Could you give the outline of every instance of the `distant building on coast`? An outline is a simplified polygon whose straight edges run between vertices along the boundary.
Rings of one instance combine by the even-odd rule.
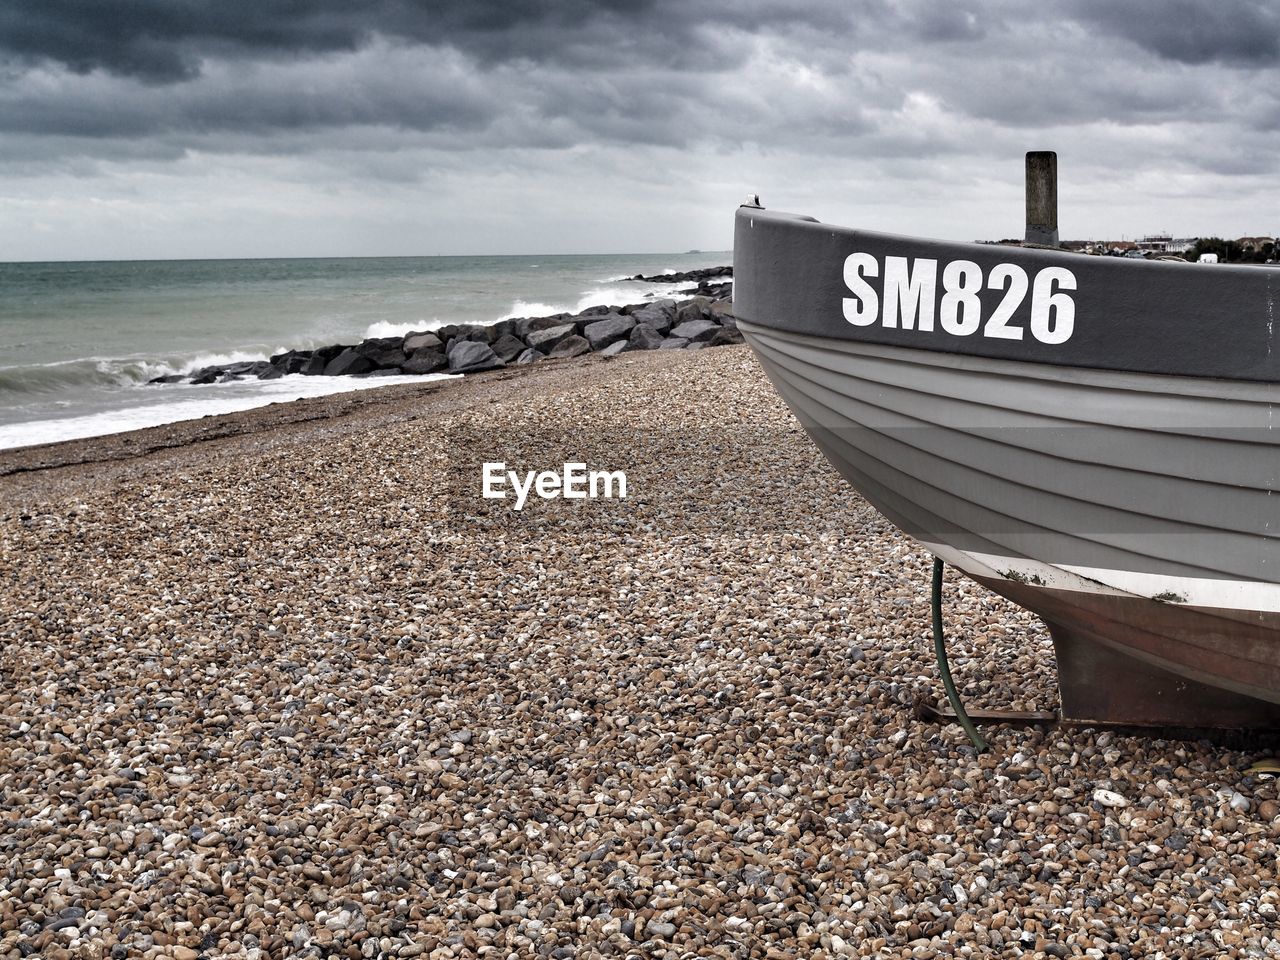
[[[1268,236],[1247,236],[1225,241],[1219,238],[1177,237],[1168,232],[1143,236],[1134,241],[1123,240],[1064,240],[1058,245],[1064,250],[1093,255],[1136,258],[1180,257],[1193,260],[1209,251],[1214,251],[1219,260],[1205,262],[1280,262],[1280,238]],[[1009,238],[998,241],[977,241],[986,244],[1021,245],[1021,240]]]
[[[1136,248],[1144,253],[1151,253],[1156,255],[1169,254],[1176,255],[1186,253],[1195,247],[1198,238],[1175,238],[1168,234],[1157,234],[1140,238],[1136,243]]]
[[[1140,258],[1170,255],[1181,255],[1193,250],[1197,242],[1197,238],[1176,238],[1169,234],[1158,234],[1143,237],[1135,241],[1121,240],[1068,240],[1061,243],[1063,249],[1094,255]]]
[[[1236,244],[1243,253],[1251,253],[1265,251],[1269,247],[1273,249],[1277,240],[1273,237],[1261,236],[1256,237],[1241,237],[1236,240]]]

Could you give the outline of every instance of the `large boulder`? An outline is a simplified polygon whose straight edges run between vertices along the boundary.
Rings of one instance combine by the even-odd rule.
[[[407,355],[411,355],[419,350],[427,349],[438,350],[442,347],[442,340],[435,332],[420,332],[407,335],[403,341],[402,348]]]
[[[217,366],[208,366],[197,371],[191,376],[190,383],[198,385],[205,385],[217,382],[222,373],[222,368]]]
[[[524,338],[528,346],[543,352],[548,352],[563,340],[575,334],[574,324],[567,323],[530,331]]]
[[[347,348],[341,345],[331,345],[314,351],[299,371],[302,375],[323,375],[329,362],[335,358]]]
[[[636,321],[631,317],[615,313],[585,325],[583,335],[589,343],[592,350],[599,350],[616,341],[626,339],[632,328],[636,325]]]
[[[678,305],[676,313],[676,322],[681,323],[706,317],[710,311],[710,299],[703,297],[695,297]]]
[[[528,347],[523,341],[511,334],[504,334],[491,345],[493,352],[505,362],[509,363],[516,359]]]
[[[272,356],[270,360],[271,366],[281,371],[282,375],[299,373],[310,358],[310,351],[299,351],[291,350],[284,353]]]
[[[682,337],[672,337],[664,340],[657,348],[661,350],[682,349],[689,345],[689,341]]]
[[[403,336],[388,336],[386,337],[373,337],[367,338],[359,343],[356,348],[366,353],[390,346],[401,347],[403,342]]]
[[[732,327],[726,326],[720,328],[707,342],[708,346],[714,346],[740,344],[744,342],[743,336],[736,326]]]
[[[372,359],[359,352],[358,348],[348,347],[327,363],[322,373],[327,376],[338,376],[365,373],[377,368]]]
[[[505,366],[504,361],[495,354],[488,344],[470,340],[458,340],[448,354],[448,366],[451,373],[468,373],[499,368]]]
[[[734,320],[732,312],[733,306],[733,302],[731,298],[718,299],[711,302],[708,307],[708,311],[712,318],[719,320],[722,324],[730,320]]]
[[[407,360],[402,367],[405,374],[422,375],[433,373],[446,367],[448,362],[444,354],[438,350],[429,348],[425,348],[415,351]]]
[[[486,343],[491,343],[495,337],[492,326],[483,324],[466,324],[458,326],[454,335],[465,340]]]
[[[570,318],[569,314],[558,314],[549,316],[530,318],[522,318],[514,320],[515,328],[515,334],[528,342],[531,332],[549,329],[565,325]]]
[[[731,296],[732,290],[732,282],[720,283],[715,283],[704,281],[698,284],[694,290],[698,296],[706,296],[710,298],[715,299]]]
[[[578,356],[591,351],[591,345],[585,338],[575,334],[567,337],[558,342],[554,348],[548,353],[548,358],[569,358]]]
[[[525,365],[530,364],[545,358],[544,354],[532,348],[527,348],[515,359],[515,365]]]
[[[617,340],[597,352],[601,357],[610,357],[618,355],[626,349],[629,345],[627,340]]]
[[[223,367],[222,372],[223,377],[239,378],[246,376],[258,376],[271,367],[270,362],[265,360],[257,361],[242,361],[234,362]]]
[[[492,332],[492,338],[491,343],[496,342],[504,336],[517,336],[516,321],[513,319],[507,319],[490,324],[489,327]]]
[[[629,350],[651,350],[658,349],[663,342],[663,336],[654,327],[647,323],[637,323],[631,331],[624,349]]]
[[[674,321],[676,310],[676,301],[668,299],[661,299],[634,309],[630,313],[638,324],[648,324],[659,333],[665,335],[670,329]]]
[[[363,341],[355,347],[356,351],[362,355],[372,357],[388,349],[400,351],[403,343],[403,338],[399,337],[379,338],[370,338]]]
[[[365,352],[366,356],[375,364],[375,369],[382,369],[399,368],[407,361],[406,353],[398,346],[387,346],[372,352]]]
[[[712,321],[701,318],[686,320],[673,328],[670,332],[671,336],[683,338],[693,342],[708,341],[717,334],[721,329],[720,325]]]

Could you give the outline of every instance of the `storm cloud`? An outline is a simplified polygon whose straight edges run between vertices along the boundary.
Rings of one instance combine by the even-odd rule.
[[[380,37],[393,42],[453,47],[488,63],[524,59],[537,62],[575,59],[598,65],[615,56],[641,56],[668,64],[680,57],[681,39],[711,18],[736,16],[732,4],[711,7],[651,0],[561,0],[555,3],[526,0],[384,0],[355,4],[338,0],[291,0],[269,4],[240,0],[213,3],[190,0],[140,0],[126,4],[96,3],[91,0],[18,0],[0,14],[0,44],[10,56],[34,63],[49,60],[82,75],[98,69],[155,83],[177,83],[199,75],[207,59],[293,58],[353,51]],[[777,5],[760,11],[759,25],[765,29],[808,22],[828,28],[848,27],[850,14]]]
[[[1274,67],[1280,52],[1280,12],[1266,0],[1206,4],[1195,0],[1164,0],[1156,13],[1147,5],[1115,3],[1111,0],[1083,0],[1076,9],[1080,21],[1126,39],[1162,58],[1193,65],[1213,62],[1247,66]]]
[[[0,210],[19,229],[0,244],[0,256],[92,256],[102,242],[125,243],[122,255],[269,253],[474,251],[675,249],[726,246],[732,203],[749,190],[822,217],[947,236],[1000,236],[1016,232],[1022,151],[1051,147],[1061,154],[1064,232],[1096,236],[1168,228],[1183,232],[1274,232],[1258,219],[1280,145],[1280,105],[1275,94],[1280,18],[1268,3],[1167,1],[1153,17],[1150,7],[1089,0],[1050,5],[1018,0],[827,0],[520,2],[431,0],[200,2],[192,0],[12,0],[0,10]],[[326,228],[337,217],[368,225],[346,233]],[[109,241],[123,222],[135,224],[134,239]]]

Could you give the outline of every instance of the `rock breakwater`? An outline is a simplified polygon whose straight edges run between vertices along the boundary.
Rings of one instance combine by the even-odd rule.
[[[722,298],[731,296],[733,270],[732,266],[720,266],[687,271],[653,275],[649,276],[638,274],[627,279],[632,281],[678,283],[685,282],[695,282],[697,286],[681,289],[680,293]]]
[[[206,366],[190,374],[177,374],[154,378],[152,384],[179,383],[207,384],[254,378],[268,381],[289,375],[362,376],[423,375],[437,373],[464,374],[597,352],[609,356],[629,351],[663,349],[698,349],[742,342],[732,310],[731,282],[711,285],[700,279],[700,288],[712,289],[716,296],[698,295],[686,300],[662,299],[621,306],[595,305],[575,314],[561,313],[547,316],[507,319],[491,324],[450,324],[431,331],[412,332],[404,336],[369,338],[355,344],[337,344],[310,350],[289,350],[267,359]],[[693,271],[688,275],[676,275],[677,280],[696,279],[709,271]]]

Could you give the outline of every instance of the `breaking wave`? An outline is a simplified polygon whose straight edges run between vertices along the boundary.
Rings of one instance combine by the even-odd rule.
[[[633,304],[666,297],[675,298],[686,296],[681,291],[695,284],[688,283],[663,283],[657,282],[641,283],[630,281],[625,283],[619,282],[591,289],[583,293],[575,303],[555,304],[516,300],[510,311],[498,319],[504,319],[543,316],[561,313],[577,314],[590,307],[603,305],[618,306]]]
[[[206,366],[264,359],[268,354],[263,351],[233,351],[160,359],[134,357],[120,358],[102,358],[94,357],[51,363],[0,367],[0,396],[16,397],[54,393],[85,386],[108,387],[125,387],[143,384],[156,377],[178,374],[190,374]]]
[[[363,339],[394,337],[402,337],[411,333],[432,331],[444,325],[444,321],[437,319],[429,321],[417,321],[408,323],[397,321],[381,321],[370,324],[365,330]]]

